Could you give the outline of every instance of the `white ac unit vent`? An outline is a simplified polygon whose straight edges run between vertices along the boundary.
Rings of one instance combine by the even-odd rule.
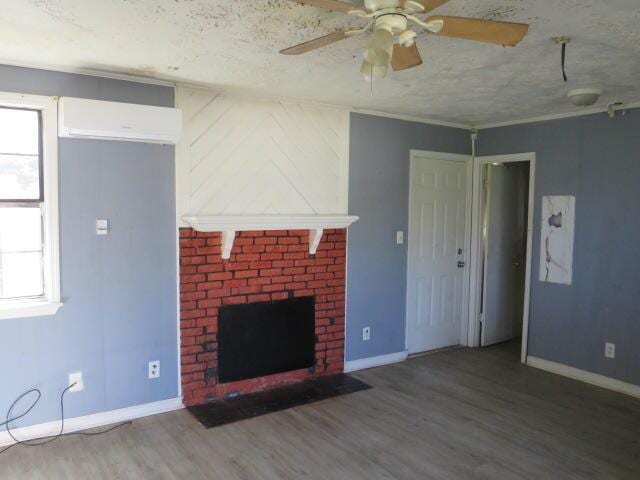
[[[59,102],[58,133],[60,137],[75,138],[85,138],[165,144],[175,145],[179,139],[182,129],[182,111],[178,109],[75,98],[63,97]]]

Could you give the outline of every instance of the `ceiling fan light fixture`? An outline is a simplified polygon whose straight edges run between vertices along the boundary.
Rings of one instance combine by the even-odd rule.
[[[601,89],[593,88],[582,88],[576,89],[570,91],[567,96],[570,100],[575,106],[584,107],[594,105],[599,99],[603,92]]]
[[[364,53],[364,57],[365,61],[372,65],[380,67],[388,65],[392,55],[393,49],[394,37],[392,32],[385,28],[377,28],[371,36],[368,42],[367,47]]]
[[[284,55],[299,55],[316,50],[360,34],[367,35],[368,39],[361,71],[369,78],[385,76],[389,67],[395,72],[406,70],[420,66],[423,62],[415,37],[424,32],[432,35],[512,47],[518,45],[528,33],[529,28],[527,24],[484,19],[441,15],[430,16],[424,19],[418,18],[417,14],[430,14],[434,10],[448,3],[451,0],[358,0],[358,4],[364,7],[359,9],[352,0],[288,0],[295,3],[324,8],[333,11],[368,20],[367,26],[345,28],[279,51]],[[415,32],[415,27],[422,27],[421,31]]]
[[[405,30],[398,35],[398,43],[403,46],[406,47],[410,47],[415,44],[415,39],[417,36],[416,32],[412,30]]]
[[[435,19],[425,23],[424,28],[430,32],[435,34],[440,33],[443,29],[445,24],[443,20],[439,19]]]
[[[360,70],[364,77],[368,83],[374,79],[379,79],[383,78],[387,75],[388,69],[388,65],[378,66],[374,65],[370,63],[366,60],[363,60]]]
[[[410,12],[417,13],[421,13],[425,11],[425,6],[419,2],[414,0],[406,0],[403,6],[405,10]]]

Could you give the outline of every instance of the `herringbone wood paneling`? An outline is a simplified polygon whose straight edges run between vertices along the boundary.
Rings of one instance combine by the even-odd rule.
[[[204,90],[178,88],[178,105],[184,112],[184,134],[177,151],[178,209],[180,216],[187,214],[237,215],[244,214],[347,214],[348,150],[349,114],[347,110],[322,106],[283,102],[260,102],[231,97]]]

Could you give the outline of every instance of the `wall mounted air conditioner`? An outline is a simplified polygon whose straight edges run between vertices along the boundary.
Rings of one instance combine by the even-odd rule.
[[[75,138],[85,138],[167,144],[175,145],[179,139],[182,129],[182,112],[178,109],[140,105],[66,97],[62,97],[59,101],[58,112],[58,133],[60,137]]]

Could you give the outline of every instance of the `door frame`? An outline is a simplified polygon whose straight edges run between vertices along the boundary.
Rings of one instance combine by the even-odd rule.
[[[466,188],[465,215],[464,256],[465,265],[463,273],[463,293],[461,301],[462,308],[461,321],[460,345],[467,345],[469,322],[464,320],[469,317],[470,273],[472,230],[472,194],[474,162],[472,155],[454,154],[441,152],[417,150],[410,150],[408,207],[407,212],[407,237],[406,281],[405,316],[405,351],[408,351],[409,303],[409,287],[411,268],[409,261],[412,251],[417,247],[411,243],[411,202],[413,195],[413,175],[415,162],[421,159],[426,160],[441,160],[466,163]]]
[[[528,339],[530,304],[530,295],[532,262],[533,228],[535,205],[535,189],[536,155],[533,151],[527,153],[474,157],[473,180],[472,221],[470,276],[470,288],[466,345],[472,347],[480,347],[480,331],[481,315],[479,309],[482,292],[482,263],[484,259],[482,240],[482,167],[487,164],[496,163],[529,162],[530,167],[529,176],[529,199],[527,217],[527,237],[524,299],[521,362],[526,364],[528,345]]]

